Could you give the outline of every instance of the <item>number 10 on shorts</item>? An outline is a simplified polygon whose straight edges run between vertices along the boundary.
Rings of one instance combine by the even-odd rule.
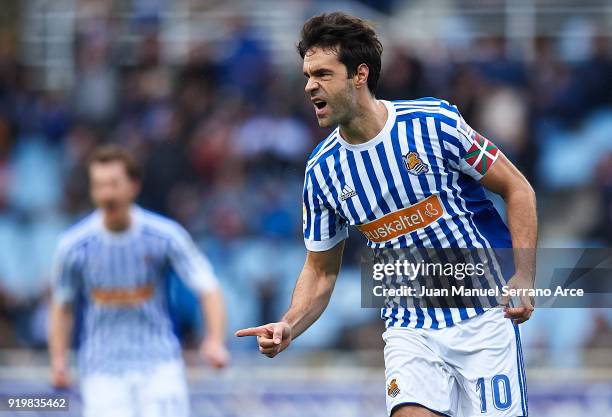
[[[509,379],[506,375],[498,374],[491,379],[491,390],[492,394],[491,397],[494,407],[499,410],[506,410],[511,406],[512,402],[510,383]],[[487,385],[483,376],[477,380],[476,387],[476,392],[480,394],[481,409],[481,413],[487,413],[487,404],[488,400]]]

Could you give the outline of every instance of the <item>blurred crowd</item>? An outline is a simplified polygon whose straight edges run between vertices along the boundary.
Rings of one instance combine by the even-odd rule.
[[[127,50],[117,43],[111,19],[77,25],[74,59],[75,77],[69,89],[41,89],[37,70],[22,63],[17,33],[0,32],[0,336],[0,347],[44,346],[49,267],[58,234],[91,209],[85,163],[95,145],[117,141],[133,151],[146,169],[140,205],[172,217],[188,227],[212,261],[222,281],[230,311],[230,329],[276,319],[286,307],[305,253],[301,238],[301,196],[305,159],[327,132],[318,127],[310,103],[304,98],[300,62],[291,72],[276,65],[269,47],[253,34],[248,21],[228,20],[231,36],[212,43],[194,43],[183,63],[165,61],[164,46],[155,25],[144,28],[137,44]],[[484,135],[493,139],[532,181],[538,195],[543,245],[552,246],[612,246],[612,53],[608,36],[593,36],[579,59],[564,57],[559,39],[542,37],[536,40],[534,60],[509,58],[504,37],[480,37],[459,55],[441,44],[429,55],[408,44],[386,39],[383,70],[377,97],[387,99],[409,99],[434,95],[457,105],[466,120]],[[368,347],[368,328],[378,333],[377,311],[359,309],[360,284],[357,259],[363,239],[353,232],[336,294],[324,319],[303,337],[302,346]],[[586,329],[581,344],[597,345],[596,334],[610,334],[609,315],[604,314],[592,331]],[[178,282],[171,292],[176,299],[190,299]],[[534,344],[555,346],[556,341],[537,339]],[[552,311],[541,316],[550,318],[565,313]],[[547,327],[545,319],[533,329]]]

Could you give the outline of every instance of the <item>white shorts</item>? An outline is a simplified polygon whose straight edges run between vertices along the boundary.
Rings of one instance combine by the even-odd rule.
[[[132,371],[117,375],[99,373],[85,376],[81,384],[81,390],[83,402],[83,417],[189,417],[189,399],[183,362],[175,361],[157,365],[147,372],[140,372]]]
[[[389,328],[383,333],[387,388],[386,397],[388,415],[403,405],[419,405],[443,416],[458,417],[515,417],[528,415],[525,377],[518,325],[514,326],[510,320],[503,317],[503,310],[495,308],[487,311],[481,315],[458,323],[454,326],[440,329],[419,329]]]

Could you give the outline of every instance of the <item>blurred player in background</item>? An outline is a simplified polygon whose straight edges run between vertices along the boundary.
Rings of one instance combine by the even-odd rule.
[[[80,384],[85,417],[180,417],[189,415],[189,403],[185,373],[179,342],[173,332],[166,302],[165,281],[169,267],[173,267],[179,276],[199,295],[206,323],[207,334],[201,346],[202,355],[215,367],[224,367],[230,359],[224,343],[225,325],[225,310],[221,292],[210,264],[200,252],[186,231],[176,222],[145,210],[134,204],[140,189],[141,173],[132,156],[123,149],[113,145],[97,148],[91,159],[89,167],[91,197],[98,209],[66,232],[59,241],[53,273],[53,295],[50,323],[49,344],[53,386],[64,387],[69,386],[68,357],[72,318],[71,304],[80,293],[85,300],[83,335],[79,353]]]
[[[390,102],[376,99],[375,93],[381,67],[382,46],[371,26],[359,19],[340,12],[310,18],[304,25],[298,47],[307,81],[305,89],[312,102],[320,127],[339,125],[314,151],[307,162],[304,191],[304,237],[308,251],[304,267],[297,281],[290,308],[280,322],[238,331],[236,336],[257,336],[260,352],[273,358],[317,320],[327,306],[338,274],[349,224],[364,233],[371,248],[535,248],[537,232],[535,194],[526,179],[491,142],[471,129],[454,106],[435,98]],[[526,390],[518,324],[528,320],[533,310],[530,297],[521,297],[521,306],[487,309],[466,306],[462,308],[425,308],[415,305],[381,310],[388,329],[384,332],[388,414],[395,417],[470,416],[527,416]],[[535,261],[531,251],[516,251],[515,272],[508,283],[511,287],[528,288],[533,285]],[[485,188],[500,195],[506,203],[509,230],[485,194]],[[414,219],[412,224],[397,219]]]

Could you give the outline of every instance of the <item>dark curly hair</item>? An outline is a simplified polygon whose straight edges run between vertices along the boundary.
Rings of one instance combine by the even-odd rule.
[[[381,70],[381,57],[383,48],[372,25],[362,19],[340,12],[317,15],[306,21],[301,30],[301,39],[297,45],[297,49],[303,60],[307,51],[314,47],[328,48],[336,51],[340,62],[346,66],[349,78],[354,76],[359,65],[364,64],[370,69],[367,83],[369,91],[374,94],[376,90]]]

